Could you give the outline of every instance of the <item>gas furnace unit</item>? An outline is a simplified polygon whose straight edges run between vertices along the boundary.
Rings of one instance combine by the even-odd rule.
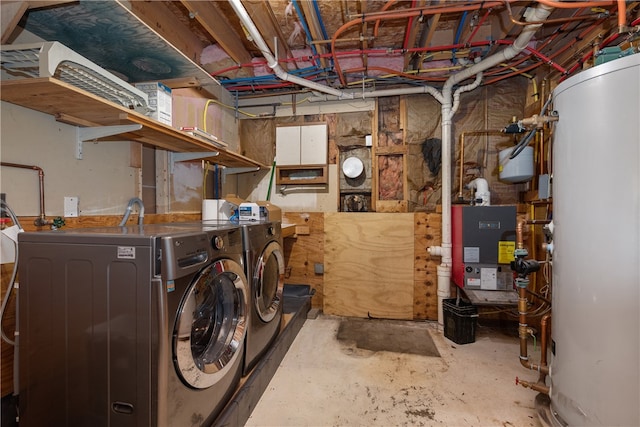
[[[513,277],[510,264],[514,257],[516,230],[516,206],[479,206],[453,205],[452,210],[452,279],[457,286],[466,290],[513,290]]]

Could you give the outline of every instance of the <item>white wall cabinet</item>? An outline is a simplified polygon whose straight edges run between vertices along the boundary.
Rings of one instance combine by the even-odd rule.
[[[296,126],[281,126],[276,128],[276,165],[281,166],[310,165],[323,165],[327,164],[328,150],[328,144],[327,127],[326,123]]]

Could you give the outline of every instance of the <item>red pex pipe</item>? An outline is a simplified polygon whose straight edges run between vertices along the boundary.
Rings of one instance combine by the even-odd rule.
[[[335,45],[339,35],[352,26],[368,22],[386,19],[393,19],[408,18],[423,15],[429,15],[441,13],[449,13],[460,12],[479,9],[483,7],[491,8],[500,6],[502,2],[490,2],[485,4],[481,4],[447,7],[433,7],[433,6],[395,12],[391,12],[383,14],[376,14],[355,19],[344,24],[336,30],[331,41],[331,51],[336,52]],[[338,58],[334,56],[334,67],[342,85],[346,85],[346,81],[339,64]]]

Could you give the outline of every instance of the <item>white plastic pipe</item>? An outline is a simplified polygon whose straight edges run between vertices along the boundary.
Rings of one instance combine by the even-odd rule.
[[[480,200],[479,206],[490,206],[490,193],[488,183],[486,179],[482,178],[476,178],[467,184],[467,188],[475,190],[474,200],[476,201]]]
[[[441,326],[444,322],[442,306],[444,299],[450,297],[451,261],[451,187],[452,183],[451,176],[451,145],[452,141],[451,120],[458,107],[460,93],[474,88],[473,84],[458,89],[451,95],[454,86],[459,83],[475,75],[480,77],[482,72],[494,66],[513,58],[525,48],[537,30],[543,24],[527,25],[512,45],[474,65],[450,77],[443,86],[442,95],[444,101],[442,105],[442,218],[441,263],[438,269],[438,321]],[[526,16],[528,22],[543,21],[547,18],[553,9],[539,3],[536,8]],[[429,247],[429,252],[434,253],[433,249]]]
[[[336,96],[340,99],[353,99],[353,94],[311,81],[290,74],[281,67],[268,46],[240,0],[230,0],[230,3],[242,23],[268,63],[268,65],[281,80],[287,81],[324,93]]]
[[[441,92],[430,86],[373,91],[361,93],[362,98],[428,93],[442,104],[442,167],[442,239],[440,247],[428,247],[429,254],[441,256],[441,263],[438,269],[438,321],[441,326],[444,322],[442,306],[444,299],[450,297],[450,287],[452,256],[451,243],[451,190],[452,186],[451,169],[452,119],[459,105],[461,93],[473,90],[480,85],[484,71],[513,58],[525,49],[535,33],[542,24],[526,25],[513,44],[499,52],[450,77],[445,83]],[[240,0],[230,0],[231,5],[251,36],[278,77],[329,95],[335,96],[339,99],[352,99],[355,95],[331,87],[306,80],[289,74],[280,67]],[[526,22],[543,22],[554,9],[538,2],[537,8],[528,10],[525,18]],[[453,90],[454,86],[476,75],[474,83]],[[318,100],[326,100],[319,97]]]

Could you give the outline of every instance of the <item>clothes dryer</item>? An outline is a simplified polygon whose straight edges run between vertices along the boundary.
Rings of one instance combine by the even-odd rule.
[[[243,252],[241,231],[237,226],[197,227],[178,224],[167,224],[45,232],[21,233],[19,237],[20,296],[19,300],[20,426],[61,425],[123,426],[190,426],[211,425],[237,387],[241,374],[248,315],[248,284],[242,263]]]
[[[250,284],[250,313],[245,348],[244,375],[248,374],[266,351],[280,332],[283,308],[283,294],[285,265],[283,251],[283,243],[281,231],[281,222],[264,222],[240,224],[243,236],[245,271]]]

